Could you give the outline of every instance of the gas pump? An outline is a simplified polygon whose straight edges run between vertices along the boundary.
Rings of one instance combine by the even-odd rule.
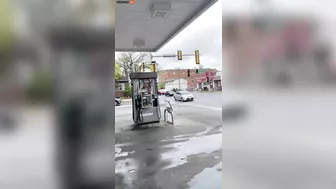
[[[155,122],[159,122],[161,118],[161,112],[160,108],[159,97],[157,93],[157,72],[138,72],[132,73],[130,75],[132,90],[132,114],[134,123],[139,124],[151,123]]]

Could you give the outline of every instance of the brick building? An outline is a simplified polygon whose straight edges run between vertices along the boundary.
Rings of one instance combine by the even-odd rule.
[[[196,79],[198,76],[198,74],[196,74],[196,69],[189,69],[190,71],[190,77],[188,77],[188,69],[171,69],[167,70],[163,70],[158,73],[159,82],[164,82],[177,79],[180,77],[182,79],[186,79],[187,81],[188,89],[195,88],[197,87],[197,83]],[[217,72],[217,70],[216,69],[206,68],[201,68],[203,69],[199,69],[199,74],[203,74],[207,71],[212,72]]]

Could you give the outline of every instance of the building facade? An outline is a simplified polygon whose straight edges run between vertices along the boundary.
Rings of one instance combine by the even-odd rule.
[[[203,74],[207,71],[212,72],[217,72],[217,70],[216,69],[206,68],[201,68],[203,69],[199,69],[199,74],[196,74],[196,69],[189,69],[190,71],[190,77],[188,77],[188,69],[175,69],[163,70],[157,73],[159,74],[158,76],[159,82],[164,82],[175,80],[180,78],[186,80],[187,82],[187,89],[193,89],[197,88],[197,78],[198,76]]]
[[[197,89],[206,90],[220,90],[222,87],[222,72],[220,71],[207,71],[200,74],[196,77]]]
[[[183,90],[187,90],[188,88],[187,80],[183,79],[175,79],[173,80],[172,80],[164,82],[165,84],[165,90],[179,89]]]
[[[222,88],[222,72],[220,71],[221,72],[216,72],[214,78],[214,89],[219,90],[223,89]]]

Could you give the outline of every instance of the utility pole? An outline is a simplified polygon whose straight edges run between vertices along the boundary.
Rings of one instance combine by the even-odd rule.
[[[181,79],[180,74],[180,68],[178,68],[179,72],[179,89],[181,89],[180,82],[180,77]]]

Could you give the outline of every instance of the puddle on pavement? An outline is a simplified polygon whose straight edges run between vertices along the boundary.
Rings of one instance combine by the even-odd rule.
[[[178,142],[171,144],[163,146],[163,148],[172,148],[172,150],[168,151],[168,152],[161,155],[161,156],[163,160],[167,160],[171,162],[170,165],[166,166],[165,169],[167,169],[175,167],[183,164],[187,162],[187,158],[180,158],[183,157],[187,157],[192,155],[205,154],[209,154],[219,150],[222,148],[222,133],[218,133],[216,134],[201,136],[197,136],[190,138],[186,141],[182,142]]]
[[[128,146],[124,144],[118,144],[116,145],[115,146],[115,158],[122,157],[126,157],[130,155],[135,153],[135,151],[127,152],[122,152],[122,148],[120,147],[124,146]]]
[[[204,131],[196,133],[197,134],[189,134],[179,135],[173,136],[173,138],[162,140],[160,141],[163,142],[167,142],[178,141],[182,142],[186,140],[189,140],[189,138],[194,137],[199,137],[209,134],[209,133],[214,131],[217,132],[219,131],[222,132],[222,126],[218,126],[220,127],[209,127],[204,130]]]
[[[222,188],[222,163],[220,163],[215,166],[211,168],[207,168],[205,169],[200,173],[194,176],[188,184],[190,188],[191,189],[195,189],[214,188]]]
[[[193,136],[195,134],[186,134],[182,135],[177,135],[173,137],[174,139],[183,138],[188,138]]]
[[[198,137],[196,136],[203,136],[207,134],[211,131],[215,129],[216,128],[210,127],[207,128],[207,129],[194,135],[194,136]]]
[[[136,171],[137,170],[136,163],[133,159],[128,158],[126,159],[119,160],[115,162],[115,173],[118,174],[122,175],[124,177],[123,182],[124,182],[123,184],[127,186],[131,186],[134,178],[130,175],[130,173],[134,174]]]

